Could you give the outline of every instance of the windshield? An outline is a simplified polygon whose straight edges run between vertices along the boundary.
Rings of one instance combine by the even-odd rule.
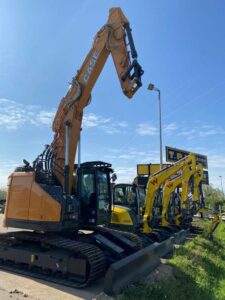
[[[137,199],[136,192],[135,188],[131,185],[122,185],[120,186],[116,186],[114,189],[114,204],[121,205],[132,205],[136,203]]]
[[[90,204],[92,198],[94,198],[95,194],[95,184],[94,177],[95,179],[94,173],[93,171],[83,169],[81,175],[81,186],[80,195],[81,199],[86,205]]]
[[[139,197],[140,202],[139,203],[140,208],[146,207],[145,206],[145,199],[146,195],[145,188],[142,187],[138,187]]]
[[[109,186],[108,173],[102,172],[103,171],[98,171],[98,193],[99,205],[99,209],[109,210],[110,198],[110,193]]]

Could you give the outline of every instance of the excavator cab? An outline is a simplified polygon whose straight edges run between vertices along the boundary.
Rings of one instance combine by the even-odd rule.
[[[142,219],[142,215],[144,210],[145,200],[145,189],[140,186],[133,184],[116,184],[113,188],[113,206],[111,223],[111,227],[123,230],[131,231],[135,232],[137,228],[139,228]]]
[[[79,226],[84,227],[91,227],[99,225],[108,224],[111,218],[111,197],[110,174],[113,171],[110,164],[98,161],[82,163],[80,167],[75,169],[73,188],[71,195],[66,194],[63,189],[45,169],[37,169],[36,164],[35,168],[29,167],[25,164],[25,166],[17,168],[9,177],[8,190],[8,199],[6,207],[4,223],[6,227],[24,228],[39,231],[55,231],[70,231],[77,230]],[[38,162],[38,166],[43,161],[42,157]],[[45,178],[45,183],[42,182]]]
[[[106,224],[110,223],[111,215],[111,192],[110,175],[113,171],[110,164],[99,161],[91,162],[82,163],[78,169],[77,167],[78,185],[77,190],[78,194],[78,198],[80,209],[80,225],[83,226],[88,227]]]
[[[135,186],[131,184],[117,184],[114,186],[113,193],[113,200],[114,205],[124,206],[128,207],[132,210],[133,210],[135,214],[138,214],[139,208],[139,199],[138,192],[136,186]]]

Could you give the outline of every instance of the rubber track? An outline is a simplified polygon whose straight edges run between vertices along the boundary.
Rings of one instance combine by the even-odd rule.
[[[35,272],[30,269],[25,269],[17,268],[14,266],[12,266],[0,263],[0,269],[3,270],[8,271],[14,274],[18,274],[29,277],[51,282],[53,283],[62,285],[73,288],[82,288],[88,286],[83,284],[78,283],[73,280],[66,279],[61,277],[50,276],[46,274]]]
[[[131,240],[131,241],[135,243],[136,246],[135,246],[134,250],[137,251],[143,248],[143,245],[141,237],[136,234],[128,232],[117,230],[106,227],[102,227],[98,226],[95,231],[101,232],[103,233],[112,232],[116,232],[126,237]]]
[[[38,242],[45,246],[49,246],[61,249],[70,250],[68,251],[74,252],[75,255],[81,258],[85,258],[89,265],[89,276],[85,282],[77,282],[67,279],[61,279],[52,277],[50,281],[50,276],[46,276],[45,274],[37,274],[34,276],[34,272],[26,270],[19,270],[19,273],[30,274],[30,273],[35,277],[40,278],[45,277],[45,280],[63,284],[64,281],[66,286],[71,286],[77,288],[81,288],[87,286],[104,275],[106,270],[106,266],[105,257],[103,253],[99,248],[94,245],[81,242],[77,241],[71,239],[58,236],[51,236],[30,232],[24,232],[17,232],[6,234],[1,235],[0,237],[3,238],[3,243],[7,242],[7,237],[10,238],[14,238],[18,240],[25,241]],[[2,265],[8,269],[11,267]],[[11,243],[10,239],[8,241]]]

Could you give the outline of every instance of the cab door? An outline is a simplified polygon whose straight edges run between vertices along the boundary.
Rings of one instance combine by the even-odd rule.
[[[88,168],[80,168],[78,172],[79,172],[78,179],[79,180],[78,185],[78,195],[80,207],[80,216],[81,214],[80,222],[82,225],[89,226],[96,226],[97,224],[97,212],[98,208],[97,201],[96,180],[96,173],[94,169]]]
[[[105,172],[102,170],[97,170],[96,174],[97,176],[96,181],[98,209],[98,218],[97,216],[98,221],[98,225],[109,224],[111,219],[111,212],[112,198],[110,180],[110,176],[109,172]]]

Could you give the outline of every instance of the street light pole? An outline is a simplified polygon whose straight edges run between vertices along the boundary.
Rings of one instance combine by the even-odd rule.
[[[158,99],[159,121],[159,137],[160,141],[159,139],[160,145],[160,169],[161,171],[163,167],[163,163],[162,146],[162,126],[161,109],[161,94],[160,89],[156,88],[153,83],[152,85],[151,82],[148,86],[148,90],[153,90],[157,92],[158,94]]]
[[[161,171],[163,167],[163,163],[162,148],[162,127],[161,112],[161,93],[159,89],[158,91],[158,97],[159,113],[159,127],[160,143],[160,169]]]
[[[223,187],[222,180],[222,176],[219,176],[221,181],[221,190],[223,194]]]
[[[224,196],[223,187],[222,180],[222,176],[221,175],[219,176],[221,180],[221,185],[222,197],[223,202],[224,200]],[[219,210],[221,213],[221,205],[219,205]]]

